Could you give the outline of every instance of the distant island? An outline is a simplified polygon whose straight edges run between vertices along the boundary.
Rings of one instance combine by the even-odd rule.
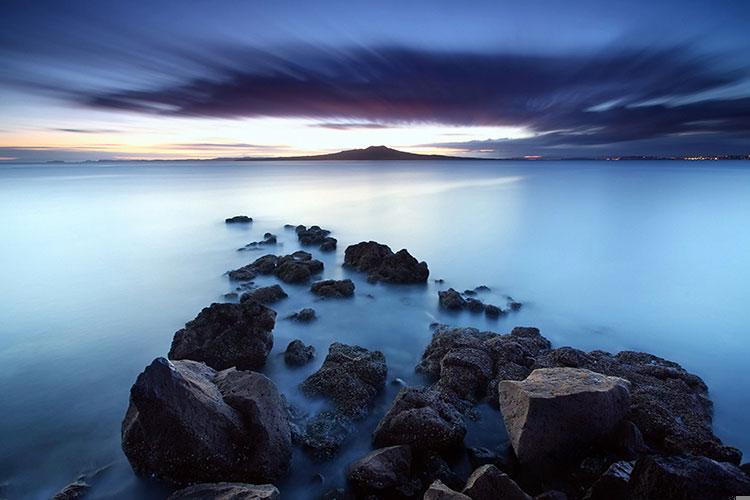
[[[362,149],[356,149],[346,150],[334,153],[303,156],[279,157],[267,157],[263,158],[255,157],[225,158],[237,161],[281,160],[286,161],[314,161],[318,160],[325,161],[357,161],[361,160],[374,161],[411,160],[480,160],[484,158],[450,156],[446,155],[431,155],[411,153],[390,148],[381,144],[380,146],[372,146]]]

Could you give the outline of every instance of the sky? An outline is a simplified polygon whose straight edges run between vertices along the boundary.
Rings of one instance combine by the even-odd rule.
[[[747,0],[653,0],[400,1],[293,2],[283,1],[27,1],[6,0],[0,4],[0,161],[74,161],[104,159],[171,159],[314,154],[381,144],[413,152],[489,157],[592,157],[626,155],[689,155],[750,154],[750,6]]]

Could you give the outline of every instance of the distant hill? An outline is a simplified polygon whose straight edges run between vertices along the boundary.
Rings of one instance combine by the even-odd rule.
[[[384,146],[371,146],[364,149],[355,149],[326,154],[303,156],[263,158],[251,157],[234,158],[238,161],[276,160],[293,161],[308,161],[323,160],[328,161],[343,160],[347,161],[358,160],[375,160],[379,161],[402,160],[474,160],[480,158],[459,157],[443,155],[428,155],[411,153],[397,150]]]

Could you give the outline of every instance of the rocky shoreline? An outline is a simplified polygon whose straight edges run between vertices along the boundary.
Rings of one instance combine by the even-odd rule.
[[[347,488],[327,491],[322,498],[529,499],[717,499],[750,493],[749,466],[741,464],[741,451],[722,443],[712,431],[712,405],[704,381],[673,362],[643,352],[585,352],[569,347],[555,347],[534,327],[515,327],[507,334],[432,324],[433,336],[414,370],[430,382],[422,387],[403,386],[373,431],[371,451],[347,466]],[[325,401],[327,406],[313,415],[300,417],[271,379],[260,373],[273,346],[277,315],[270,305],[288,296],[279,284],[258,288],[251,282],[259,275],[274,276],[284,283],[309,284],[311,296],[344,302],[355,293],[352,280],[319,279],[325,264],[302,250],[285,256],[265,255],[227,275],[247,290],[237,303],[212,303],[175,334],[167,358],[157,358],[139,375],[131,390],[129,407],[122,426],[122,447],[135,473],[171,484],[176,490],[169,499],[227,499],[284,498],[274,484],[287,475],[295,448],[320,460],[329,460],[342,450],[385,388],[388,366],[383,352],[332,341],[321,367],[300,384],[302,394]],[[387,286],[426,283],[430,269],[404,249],[395,253],[387,246],[370,240],[346,247],[343,265]],[[511,445],[499,450],[495,441],[468,448],[463,441],[476,406],[487,403],[505,424]],[[519,309],[522,305],[509,297],[505,308],[479,300],[485,286],[460,293],[451,288],[435,297],[442,309],[465,310],[494,318]],[[292,226],[302,246],[316,246],[323,252],[335,250],[338,241],[318,226]],[[316,352],[301,340],[293,340],[282,355],[290,369],[312,362]],[[467,475],[451,467],[451,457],[466,455],[474,470]],[[315,311],[306,307],[288,318],[303,323],[315,320]],[[227,218],[226,223],[252,224],[250,216]]]

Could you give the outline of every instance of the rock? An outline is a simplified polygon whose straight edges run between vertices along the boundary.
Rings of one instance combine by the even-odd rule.
[[[264,246],[277,245],[277,236],[271,233],[264,233],[264,240],[249,243],[243,247],[238,249],[238,251],[243,251],[250,250],[259,249]]]
[[[289,343],[284,354],[284,359],[287,365],[294,366],[301,366],[307,363],[313,359],[315,354],[315,348],[312,346],[306,346],[301,340],[297,339]]]
[[[313,283],[310,290],[317,295],[329,298],[344,298],[353,296],[355,286],[351,279],[347,279],[343,280],[324,280]]]
[[[330,230],[323,229],[316,225],[309,227],[301,226],[297,226],[296,231],[299,242],[303,245],[318,245],[323,244],[330,233]]]
[[[496,306],[491,304],[486,304],[484,310],[486,316],[492,318],[496,318],[503,314],[503,310]]]
[[[495,499],[512,500],[531,500],[531,497],[524,492],[509,476],[501,471],[493,465],[484,465],[474,471],[468,479],[465,487],[462,492],[473,500],[491,500]]]
[[[731,464],[719,462],[701,456],[647,456],[638,460],[633,468],[629,484],[629,498],[635,500],[658,499],[693,500],[707,500],[732,498],[735,496],[750,495],[750,478],[737,467]]]
[[[499,385],[499,404],[513,448],[520,463],[541,465],[565,462],[611,431],[628,412],[630,400],[627,380],[610,377],[584,369],[566,368],[535,369],[524,381],[501,381]]]
[[[287,318],[299,322],[308,322],[312,321],[316,319],[316,313],[314,309],[310,308],[304,308],[299,311],[294,313]]]
[[[740,469],[744,471],[746,474],[750,475],[750,463],[745,463],[741,465],[740,464]]]
[[[476,287],[475,286],[474,291],[479,292],[488,292],[491,290],[490,287],[489,287],[485,285],[480,285]]]
[[[439,480],[434,481],[425,493],[423,499],[426,500],[471,500],[471,497],[453,490],[449,488]]]
[[[586,500],[628,500],[629,496],[628,485],[633,469],[634,462],[621,461],[612,464],[591,487],[586,496]]]
[[[431,342],[426,348],[419,363],[416,368],[417,373],[423,373],[432,379],[438,379],[441,374],[441,367],[443,358],[452,350],[468,348],[483,349],[485,341],[497,335],[490,332],[481,332],[474,328],[453,328],[443,325],[437,325],[434,330]]]
[[[240,223],[241,224],[252,223],[253,219],[250,217],[243,215],[238,215],[225,219],[225,223],[230,224],[236,224]]]
[[[409,446],[394,446],[375,450],[349,466],[347,478],[355,490],[363,494],[395,495],[399,494],[411,496],[419,487],[420,482],[415,482],[410,478],[412,455]]]
[[[339,412],[352,418],[360,418],[366,415],[376,395],[384,388],[387,371],[385,357],[381,351],[371,351],[355,345],[348,345],[340,343],[333,343],[320,369],[305,380],[301,387],[305,394],[322,396],[331,400]]]
[[[225,298],[229,300],[234,300],[238,298],[238,294],[235,292],[228,292],[223,295],[224,297]]]
[[[563,492],[556,490],[549,490],[534,497],[534,500],[568,500],[568,496]]]
[[[410,445],[415,451],[442,451],[458,447],[463,441],[466,429],[463,419],[458,411],[435,391],[421,388],[403,388],[396,397],[391,407],[379,423],[373,434],[373,443],[378,447],[397,445]]]
[[[460,310],[466,308],[466,301],[461,295],[461,294],[452,288],[447,289],[449,290],[438,292],[439,303],[440,307],[450,310]]]
[[[203,483],[193,485],[175,492],[169,496],[167,500],[276,500],[280,499],[280,494],[278,489],[274,485],[270,484],[256,485],[244,483],[233,483],[223,482],[221,483]]]
[[[411,283],[425,283],[429,275],[428,265],[424,262],[419,262],[404,249],[395,253],[387,246],[370,240],[346,247],[344,265],[355,268],[359,271],[368,273],[368,281],[374,282],[379,281],[390,283],[406,284]]]
[[[475,447],[467,448],[467,453],[470,465],[475,469],[485,465],[491,464],[507,474],[514,475],[516,468],[516,462],[512,452],[512,448],[508,445],[508,449],[504,452],[497,450],[493,450],[483,447]]]
[[[330,252],[336,250],[337,246],[337,242],[336,238],[330,237],[326,237],[319,246],[320,250],[326,252]]]
[[[52,497],[52,500],[76,500],[84,497],[91,488],[91,485],[83,479],[79,479],[67,485]]]
[[[239,302],[244,303],[248,301],[255,301],[261,304],[271,304],[288,297],[288,294],[277,284],[265,287],[261,287],[249,292],[244,293],[241,297]]]
[[[628,420],[623,420],[616,426],[607,438],[609,448],[616,452],[620,456],[632,460],[648,451],[648,447],[645,443],[642,434],[636,425]]]
[[[523,303],[512,301],[508,303],[508,305],[509,309],[513,311],[517,311],[521,309]]]
[[[204,364],[188,360],[171,362],[163,358],[158,358],[139,375],[131,390],[129,406],[122,427],[122,448],[135,472],[142,475],[151,475],[171,483],[179,484],[203,482],[250,480],[273,481],[286,473],[291,455],[291,440],[285,405],[273,382],[261,374],[230,369],[218,373]]]
[[[463,292],[462,291],[462,295],[467,296],[475,296],[477,295],[477,291],[468,289]]]
[[[251,280],[260,275],[268,275],[274,273],[279,259],[276,255],[268,254],[259,258],[247,265],[237,269],[230,271],[227,273],[230,279],[237,281],[242,281]]]
[[[412,469],[416,470],[418,477],[423,485],[432,484],[435,480],[439,480],[453,490],[461,490],[465,483],[465,478],[461,477],[452,470],[447,462],[437,452],[429,452],[417,454],[413,462]]]
[[[334,456],[354,431],[355,428],[352,419],[338,412],[332,411],[322,411],[307,422],[305,429],[301,436],[302,442],[315,458],[322,460],[327,460]]]
[[[485,305],[479,300],[474,298],[470,298],[465,300],[466,307],[470,312],[479,313],[483,312],[485,309]]]
[[[475,400],[484,395],[488,381],[493,377],[493,360],[486,350],[467,346],[452,349],[442,357],[440,367],[440,376],[437,386],[441,391],[447,391],[465,400]]]
[[[252,300],[237,304],[226,303],[222,304],[215,303],[202,310],[195,319],[187,323],[184,328],[175,333],[168,357],[173,360],[187,359],[204,362],[215,369],[224,369],[234,366],[243,370],[255,370],[264,366],[266,358],[273,345],[272,329],[274,328],[276,312]]]
[[[313,259],[310,253],[302,251],[297,251],[290,255],[279,257],[275,271],[276,276],[283,281],[289,283],[306,283],[313,275],[321,273],[324,268],[323,263],[317,259]]]

